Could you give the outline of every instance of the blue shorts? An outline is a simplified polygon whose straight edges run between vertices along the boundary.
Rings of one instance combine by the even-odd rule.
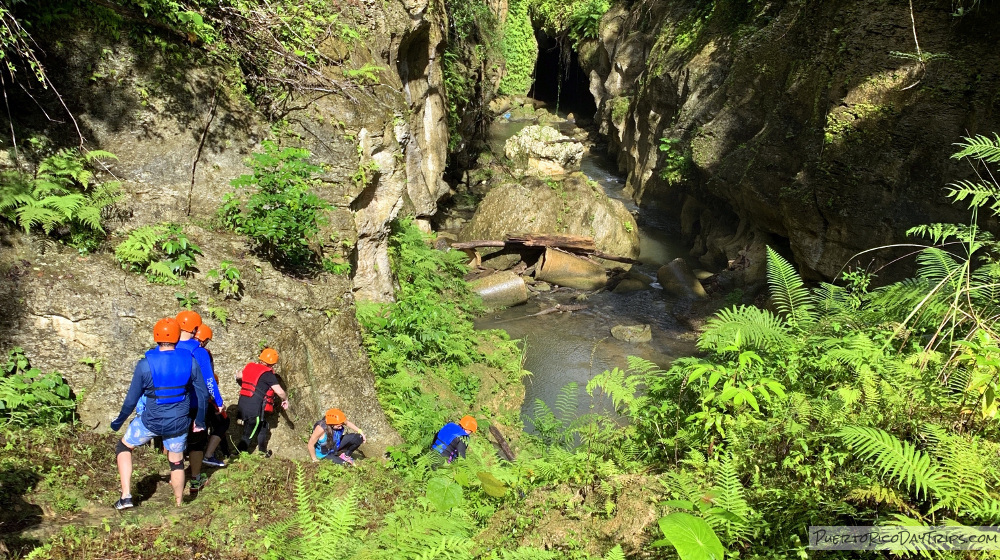
[[[150,431],[143,424],[140,416],[136,416],[129,425],[124,435],[123,440],[126,444],[133,447],[143,445],[151,440],[155,437],[161,435]],[[164,447],[170,452],[181,453],[185,451],[187,440],[187,432],[181,432],[183,433],[166,436],[162,436]]]

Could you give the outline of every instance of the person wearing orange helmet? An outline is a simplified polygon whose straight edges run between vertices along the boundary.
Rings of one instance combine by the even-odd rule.
[[[208,443],[204,453],[203,464],[219,468],[227,466],[221,458],[216,456],[216,452],[223,443],[221,450],[224,456],[228,454],[228,447],[223,442],[223,438],[230,428],[230,421],[226,410],[221,403],[221,397],[216,403],[217,410],[208,410],[206,419],[209,424],[209,434]],[[213,368],[213,382],[218,388],[218,376],[214,371],[214,358],[211,352],[207,347],[208,343],[213,337],[213,331],[209,326],[203,323],[197,328],[194,337],[205,351]]]
[[[185,481],[183,458],[188,432],[191,397],[195,394],[199,403],[194,419],[194,432],[203,431],[205,426],[204,411],[208,396],[198,364],[189,351],[175,348],[180,336],[180,327],[173,318],[165,318],[155,324],[153,334],[157,347],[146,352],[136,365],[130,385],[119,415],[110,424],[112,430],[118,431],[133,411],[142,396],[146,397],[145,408],[132,421],[115,450],[121,485],[121,497],[113,506],[119,510],[134,507],[130,490],[132,470],[132,450],[158,436],[162,437],[170,466],[170,482],[178,507],[182,504]]]
[[[478,427],[476,419],[472,416],[466,415],[457,423],[448,423],[436,433],[432,448],[446,458],[447,462],[450,463],[457,457],[464,458],[466,454],[467,444],[469,436],[477,431]]]
[[[366,440],[364,433],[352,423],[348,421],[344,412],[336,408],[332,408],[327,410],[324,416],[314,424],[314,430],[308,442],[307,447],[314,463],[322,459],[328,459],[338,463],[354,464],[353,454]],[[347,433],[348,428],[357,433]]]
[[[202,318],[197,312],[190,310],[183,310],[175,317],[181,331],[177,348],[189,351],[198,363],[202,375],[202,379],[208,391],[210,399],[206,406],[206,420],[213,425],[217,416],[223,405],[223,400],[215,379],[213,363],[208,351],[203,348],[201,342],[195,338],[196,331],[203,326]],[[201,472],[203,461],[208,443],[208,431],[197,432],[189,431],[187,446],[191,477],[190,484],[190,492],[197,493],[207,482],[207,475]],[[193,397],[191,404],[193,415],[199,404]]]
[[[255,447],[268,457],[267,445],[270,435],[270,428],[265,415],[274,411],[273,401],[275,394],[282,399],[282,406],[286,411],[289,406],[287,395],[280,385],[273,369],[279,358],[277,350],[267,347],[261,352],[258,361],[249,363],[235,379],[241,388],[238,401],[240,416],[243,423],[243,435],[237,447],[241,452],[250,452]]]

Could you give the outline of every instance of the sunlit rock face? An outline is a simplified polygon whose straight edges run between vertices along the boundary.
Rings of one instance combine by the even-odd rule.
[[[390,222],[404,212],[426,221],[448,189],[441,179],[447,151],[444,92],[440,64],[444,13],[419,0],[405,3],[367,4],[350,24],[365,31],[360,39],[327,38],[317,48],[331,62],[314,70],[329,82],[316,78],[286,98],[275,125],[225,77],[240,69],[221,68],[184,42],[176,56],[82,28],[51,30],[36,37],[50,77],[91,149],[103,149],[117,154],[101,178],[121,180],[125,196],[107,219],[111,248],[135,227],[164,222],[178,223],[204,253],[185,286],[157,286],[121,269],[108,251],[84,257],[59,245],[26,237],[7,239],[0,253],[0,271],[9,278],[0,284],[0,347],[22,346],[36,368],[62,371],[81,398],[80,417],[86,425],[103,429],[121,405],[135,362],[152,344],[150,330],[157,319],[178,313],[178,295],[196,294],[195,310],[208,317],[210,308],[223,309],[228,320],[208,319],[216,334],[212,347],[225,399],[236,403],[235,373],[259,354],[261,344],[275,345],[282,357],[278,367],[293,401],[289,413],[274,417],[273,448],[277,454],[305,457],[303,438],[327,407],[340,407],[368,436],[369,455],[380,455],[386,446],[400,441],[380,409],[354,314],[354,298],[388,302],[394,297],[387,247]],[[352,264],[352,275],[301,275],[277,268],[257,254],[247,239],[222,231],[214,217],[233,179],[250,171],[244,162],[267,139],[310,150],[312,163],[323,166],[314,191],[333,206],[325,213],[321,232],[310,246],[320,256]],[[19,135],[45,137],[54,147],[73,146],[79,141],[52,89],[9,99]],[[228,260],[239,268],[245,288],[241,299],[223,299],[204,273]],[[378,84],[350,79],[345,70],[368,67],[378,76]],[[315,87],[316,83],[336,84],[334,94]],[[65,120],[65,126],[46,119],[46,114]]]
[[[847,263],[877,267],[898,255],[888,250],[851,260],[859,251],[904,240],[907,228],[929,222],[968,222],[968,213],[946,200],[945,185],[975,176],[972,166],[949,159],[962,136],[1000,131],[997,96],[1000,54],[990,30],[1000,12],[996,5],[956,19],[947,3],[914,3],[913,21],[908,4],[840,0],[803,8],[799,3],[773,2],[759,10],[730,7],[701,20],[695,1],[671,2],[663,0],[628,10],[616,6],[603,18],[598,39],[580,46],[580,60],[590,77],[590,90],[599,106],[597,118],[620,167],[628,173],[627,190],[641,205],[677,215],[694,247],[692,254],[708,267],[743,266],[762,271],[763,247],[769,243],[787,249],[808,278],[835,279]],[[948,53],[949,59],[918,57],[912,21],[923,53]],[[880,272],[885,278],[907,273],[899,264]]]
[[[529,169],[541,175],[561,175],[571,171],[578,170],[583,156],[584,146],[559,132],[553,127],[541,125],[529,125],[506,141],[504,148],[506,157],[525,166]]]

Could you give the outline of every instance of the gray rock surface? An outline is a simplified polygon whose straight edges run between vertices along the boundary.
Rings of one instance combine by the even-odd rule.
[[[945,221],[967,223],[968,211],[945,200],[945,185],[972,176],[971,166],[948,159],[963,134],[991,134],[1000,129],[995,93],[1000,87],[1000,54],[991,30],[1000,13],[998,5],[956,19],[949,3],[913,2],[920,47],[925,52],[948,52],[948,58],[922,63],[916,59],[909,4],[837,0],[805,8],[794,2],[771,2],[754,9],[714,14],[694,33],[688,24],[700,6],[695,0],[657,0],[627,9],[616,5],[603,18],[598,39],[580,46],[580,58],[599,108],[598,122],[621,169],[628,173],[626,190],[639,203],[681,216],[696,256],[710,270],[746,256],[753,270],[763,258],[763,241],[789,245],[805,276],[832,280],[858,251],[905,240],[905,231],[914,225]],[[889,261],[896,255],[889,251],[865,255],[862,267]],[[665,179],[663,172],[673,157],[685,162],[678,173]],[[672,154],[661,150],[661,138],[678,139]]]
[[[495,185],[480,204],[472,218],[461,231],[459,237],[461,241],[480,239],[503,239],[507,234],[537,232],[592,236],[598,249],[609,254],[634,258],[638,256],[639,242],[635,220],[621,202],[607,197],[599,186],[592,186],[581,173],[573,173],[564,182],[549,184],[530,177],[518,182],[498,177]]]
[[[584,151],[583,145],[562,134],[553,127],[541,125],[529,125],[505,142],[505,155],[511,160],[543,175],[560,175],[570,171],[578,170]]]
[[[273,269],[270,264],[247,254],[246,241],[236,236],[209,232],[189,225],[185,232],[206,254],[198,260],[200,271],[183,286],[150,285],[142,276],[124,272],[109,254],[80,257],[75,251],[23,239],[0,255],[0,267],[9,279],[0,285],[0,305],[6,310],[0,325],[0,337],[6,346],[21,345],[35,368],[60,371],[81,398],[78,410],[82,424],[103,431],[120,410],[136,362],[152,345],[152,325],[162,317],[176,315],[180,310],[175,293],[195,292],[201,302],[193,307],[214,330],[213,340],[209,343],[226,405],[236,405],[239,388],[232,379],[248,362],[257,358],[263,343],[277,348],[280,358],[277,370],[290,397],[289,414],[276,417],[271,447],[281,456],[307,457],[302,441],[322,412],[333,405],[344,409],[369,436],[366,454],[379,457],[385,447],[401,441],[384,416],[375,395],[373,380],[355,319],[350,280],[332,275],[308,281],[291,278]],[[239,300],[224,300],[212,287],[212,281],[203,272],[240,253],[234,264],[240,269],[245,295]],[[225,326],[210,316],[209,306],[224,308],[229,316]],[[80,363],[84,357],[101,361],[101,370]]]
[[[686,262],[682,258],[678,258],[659,268],[657,272],[657,280],[665,291],[673,295],[680,297],[697,299],[706,298],[707,294],[701,283],[695,276]]]
[[[641,325],[616,325],[611,328],[611,333],[614,338],[621,341],[631,343],[642,343],[651,341],[651,326],[647,324]]]

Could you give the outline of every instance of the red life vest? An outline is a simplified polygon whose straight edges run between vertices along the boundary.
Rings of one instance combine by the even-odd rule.
[[[250,363],[243,369],[240,396],[243,397],[251,398],[263,395],[264,401],[264,412],[273,412],[273,400],[274,392],[271,387],[261,388],[257,387],[260,376],[268,372],[273,372],[273,369],[266,365],[257,363]]]

